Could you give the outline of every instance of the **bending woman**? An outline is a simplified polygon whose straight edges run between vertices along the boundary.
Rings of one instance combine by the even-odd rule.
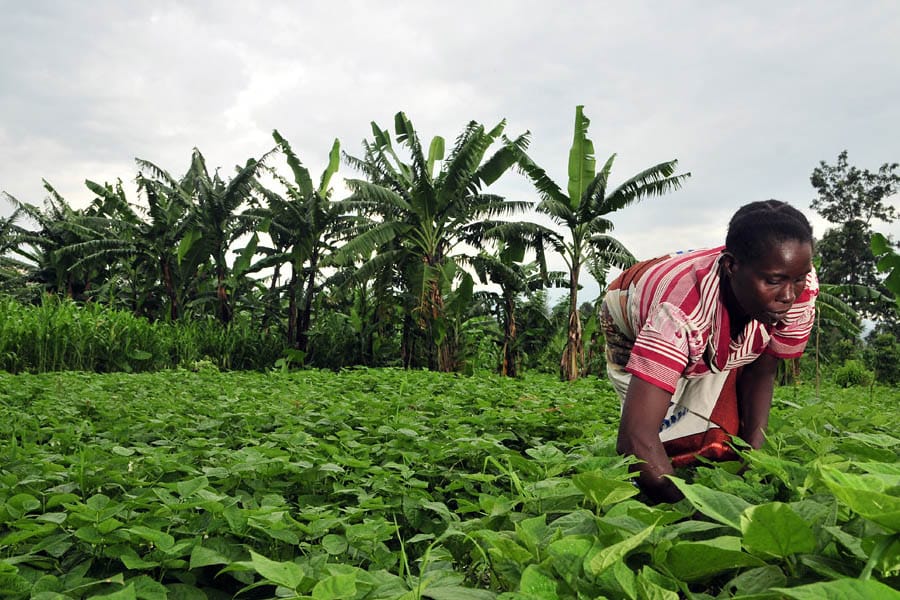
[[[666,477],[675,467],[695,464],[697,455],[718,461],[735,457],[727,443],[734,434],[756,449],[762,445],[770,411],[776,371],[780,360],[799,357],[805,348],[812,328],[818,284],[812,265],[813,242],[811,226],[804,215],[786,203],[770,200],[745,205],[731,218],[724,246],[670,255],[635,264],[611,283],[600,310],[607,341],[607,370],[623,404],[616,451],[641,459],[637,484],[653,501],[677,501],[682,495]]]

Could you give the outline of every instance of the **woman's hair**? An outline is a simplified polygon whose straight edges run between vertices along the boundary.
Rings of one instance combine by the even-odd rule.
[[[725,242],[726,248],[739,260],[751,262],[764,256],[773,244],[790,240],[813,243],[812,227],[806,217],[799,211],[788,204],[777,200],[764,200],[743,205],[733,216],[729,224]]]

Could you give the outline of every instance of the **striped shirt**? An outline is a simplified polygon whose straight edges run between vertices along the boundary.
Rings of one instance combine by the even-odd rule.
[[[805,288],[782,320],[772,326],[750,320],[735,339],[731,340],[729,315],[720,295],[720,261],[724,246],[666,256],[639,263],[625,271],[610,285],[603,303],[602,317],[607,335],[607,356],[610,361],[621,366],[633,375],[672,393],[680,377],[693,378],[734,369],[752,362],[764,352],[779,358],[797,358],[803,353],[813,326],[818,283],[814,270],[808,274]]]

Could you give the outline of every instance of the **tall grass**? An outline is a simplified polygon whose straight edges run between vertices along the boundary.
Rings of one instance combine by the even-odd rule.
[[[95,304],[81,304],[47,295],[40,305],[23,305],[10,298],[0,297],[0,370],[11,372],[40,372],[70,370],[105,372],[116,371],[148,371],[193,366],[204,361],[227,370],[260,369],[271,367],[283,353],[284,345],[280,335],[259,330],[245,320],[238,319],[227,327],[212,319],[179,323],[151,322],[125,311],[115,310]]]

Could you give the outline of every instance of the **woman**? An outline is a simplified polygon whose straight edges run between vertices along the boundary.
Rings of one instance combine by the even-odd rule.
[[[697,455],[716,460],[735,457],[727,442],[736,434],[754,448],[762,446],[772,398],[776,371],[780,360],[801,356],[812,329],[818,284],[812,265],[813,242],[811,226],[803,214],[784,202],[769,200],[745,205],[731,218],[724,247],[675,254],[639,263],[626,270],[610,285],[601,310],[607,342],[607,373],[623,403],[616,450],[640,458],[638,484],[651,500],[673,502],[682,496],[666,476],[676,467],[694,464]]]

